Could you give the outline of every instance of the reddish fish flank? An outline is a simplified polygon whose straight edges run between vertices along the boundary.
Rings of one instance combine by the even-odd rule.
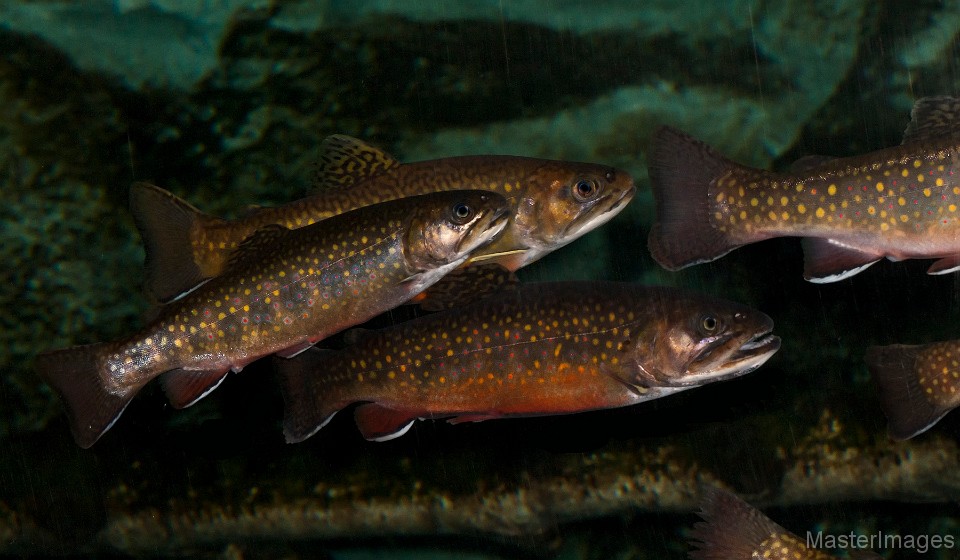
[[[288,442],[302,441],[317,431],[339,410],[355,402],[367,402],[355,410],[358,426],[367,439],[383,440],[402,435],[416,418],[450,418],[453,423],[507,417],[561,414],[625,406],[746,373],[764,363],[779,347],[779,339],[769,334],[773,322],[763,314],[740,305],[667,288],[652,288],[612,282],[574,282],[524,285],[512,292],[492,297],[456,311],[432,315],[364,336],[354,345],[340,352],[310,352],[277,364],[286,405],[285,432]]]
[[[950,129],[939,126],[945,115],[956,122],[960,113],[960,102],[952,97],[918,100],[903,145],[851,158],[805,158],[792,173],[773,173],[741,166],[724,158],[708,146],[676,130],[664,126],[655,135],[650,170],[657,207],[657,220],[649,237],[650,252],[661,265],[672,270],[715,259],[740,246],[774,237],[795,236],[804,238],[805,278],[815,282],[830,282],[849,277],[884,257],[891,259],[938,259],[928,271],[939,275],[960,268],[960,138]],[[937,119],[930,118],[934,108],[938,108]]]
[[[322,146],[315,195],[278,207],[262,208],[236,220],[227,221],[204,214],[186,202],[157,187],[140,183],[131,189],[131,208],[147,250],[147,287],[161,302],[171,300],[203,279],[219,275],[231,253],[248,235],[267,225],[281,225],[292,230],[359,207],[426,193],[469,189],[488,190],[503,195],[511,204],[511,221],[502,237],[473,256],[470,262],[497,263],[511,272],[570,242],[613,218],[632,198],[635,188],[629,173],[610,167],[588,163],[566,162],[511,156],[465,156],[402,164],[387,153],[356,139],[340,135],[329,137]]]
[[[261,229],[241,246],[225,272],[174,303],[164,307],[160,316],[143,330],[123,341],[51,352],[38,357],[38,370],[65,400],[77,442],[84,447],[94,444],[143,385],[162,373],[165,390],[176,407],[188,406],[216,387],[230,370],[238,371],[252,361],[269,354],[294,355],[320,339],[400,305],[464,262],[472,251],[494,239],[507,224],[507,202],[500,196],[489,192],[465,191],[426,195],[364,208],[296,231],[276,226]]]
[[[948,413],[960,405],[960,339],[920,345],[894,345],[867,348],[866,362],[878,387],[881,404],[888,419],[888,431],[892,438],[901,440],[911,438],[926,431]]]

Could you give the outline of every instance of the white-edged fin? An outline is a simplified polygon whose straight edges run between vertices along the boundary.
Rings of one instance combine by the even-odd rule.
[[[378,437],[373,438],[368,441],[380,442],[384,442],[389,441],[402,436],[406,434],[410,429],[413,425],[416,420],[412,420],[404,426],[398,431],[393,433]]]
[[[314,429],[306,431],[294,433],[289,431],[285,428],[284,433],[285,440],[288,444],[301,442],[311,437],[317,433],[331,421],[338,411],[334,411],[334,412],[325,417]]]
[[[813,283],[830,283],[846,279],[855,275],[882,259],[882,255],[862,251],[845,245],[835,240],[816,238],[803,238],[802,243],[804,254],[804,278]]]
[[[934,275],[940,275],[952,273],[960,270],[960,255],[954,255],[942,258],[934,262],[927,270],[927,274]]]
[[[276,352],[276,355],[288,359],[293,358],[305,351],[311,348],[314,344],[313,342],[306,341]]]
[[[370,441],[388,441],[404,435],[421,414],[413,410],[395,409],[383,406],[375,402],[362,404],[355,409],[355,421],[364,438]]]
[[[179,409],[186,408],[194,404],[217,388],[223,382],[230,370],[224,371],[192,371],[181,369],[175,369],[161,375],[160,380],[164,391],[173,407]]]

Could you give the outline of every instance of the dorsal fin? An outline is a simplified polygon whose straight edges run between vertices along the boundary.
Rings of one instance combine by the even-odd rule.
[[[944,96],[922,98],[916,101],[911,112],[911,120],[905,129],[902,144],[907,144],[913,142],[952,137],[960,135],[960,98]]]
[[[321,153],[314,178],[314,187],[318,189],[341,188],[349,187],[365,179],[379,174],[401,164],[394,157],[382,150],[353,137],[342,135],[330,135],[321,143]]]
[[[257,230],[252,234],[243,240],[237,248],[231,253],[227,264],[224,268],[224,271],[231,269],[242,263],[258,257],[260,253],[266,250],[275,248],[277,243],[291,230],[281,225],[275,224],[269,224]]]

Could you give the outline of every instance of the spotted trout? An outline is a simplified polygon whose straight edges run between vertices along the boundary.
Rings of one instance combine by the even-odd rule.
[[[892,438],[900,440],[909,439],[926,431],[952,410],[960,405],[960,339],[919,345],[906,345],[900,344],[867,348],[866,362],[878,387],[881,405],[888,419],[888,432]]]
[[[800,161],[790,173],[774,173],[742,166],[727,160],[710,147],[673,128],[663,127],[654,134],[650,174],[658,215],[649,237],[649,249],[654,259],[670,271],[714,260],[741,246],[774,237],[802,236],[805,258],[804,277],[818,283],[834,282],[854,275],[881,259],[937,259],[928,270],[928,274],[944,274],[960,269],[960,121],[960,98],[936,97],[917,100],[901,145],[854,157],[832,159],[812,156]]]
[[[790,532],[731,492],[712,486],[704,486],[700,515],[705,521],[696,523],[690,533],[690,542],[696,547],[688,556],[693,560],[751,560],[756,559],[779,560],[835,560],[837,557],[808,546],[807,541]],[[864,560],[880,560],[882,556],[866,550],[857,550],[849,557]]]
[[[359,209],[307,227],[291,230],[278,226],[265,227],[246,240],[223,273],[162,310],[159,316],[141,331],[123,340],[44,353],[37,358],[37,369],[64,400],[77,444],[88,448],[108,429],[141,387],[160,374],[164,389],[175,407],[188,407],[219,385],[229,371],[239,371],[248,363],[269,354],[292,356],[325,337],[400,305],[464,262],[474,250],[492,241],[507,226],[509,207],[502,196],[484,191],[462,191],[418,196]]]
[[[778,350],[781,340],[771,334],[773,323],[768,316],[743,306],[669,288],[609,282],[568,282],[528,285],[478,301],[455,312],[433,314],[359,337],[355,344],[339,351],[311,351],[277,364],[285,406],[284,432],[288,442],[301,442],[323,427],[340,410],[356,402],[355,420],[364,438],[381,442],[404,434],[417,418],[450,418],[450,423],[473,422],[496,418],[553,415],[627,406],[706,384],[739,376],[758,368]]]
[[[325,139],[317,173],[317,194],[282,206],[257,209],[238,219],[227,221],[205,214],[161,188],[139,182],[131,191],[131,209],[146,249],[146,290],[160,301],[170,301],[204,279],[219,275],[233,250],[250,234],[267,225],[276,224],[295,229],[362,206],[432,192],[471,189],[490,190],[506,197],[511,205],[510,224],[499,239],[471,257],[470,263],[495,263],[512,272],[565,245],[613,218],[632,198],[636,190],[629,173],[607,166],[510,156],[491,155],[456,157],[402,164],[386,152],[351,137],[336,135]]]

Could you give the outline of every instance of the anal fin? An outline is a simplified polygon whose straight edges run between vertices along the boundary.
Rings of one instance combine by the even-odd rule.
[[[882,255],[863,251],[845,245],[832,239],[812,238],[804,238],[802,242],[804,253],[804,279],[814,283],[827,283],[839,281],[855,275],[881,259]]]
[[[395,409],[383,406],[377,403],[365,403],[355,409],[355,421],[364,438],[368,440],[381,442],[391,440],[404,435],[418,418],[419,414],[409,410]]]
[[[938,259],[928,268],[927,273],[931,275],[941,275],[955,272],[960,269],[960,254],[958,254]]]
[[[179,409],[191,406],[218,387],[230,371],[195,371],[180,369],[175,369],[161,375],[160,380],[164,391],[173,407]]]

